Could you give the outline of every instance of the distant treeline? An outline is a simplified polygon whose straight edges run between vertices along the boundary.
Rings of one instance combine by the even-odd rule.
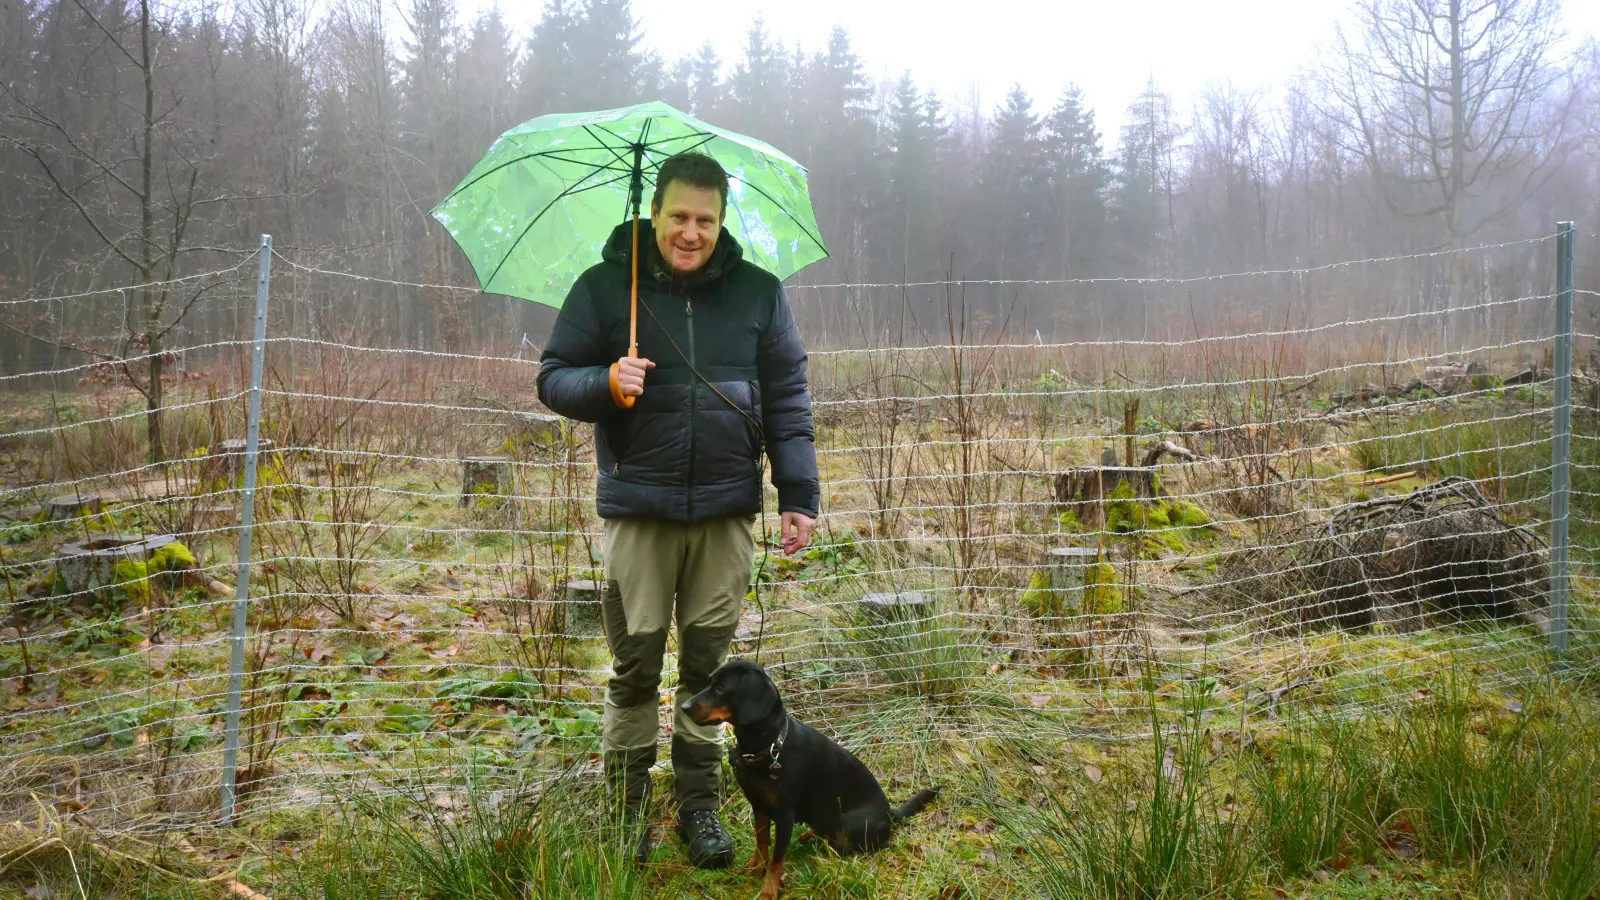
[[[842,27],[820,48],[801,49],[755,20],[742,48],[686,47],[667,57],[646,48],[629,0],[549,0],[528,35],[493,8],[466,22],[452,0],[193,0],[9,0],[0,12],[0,298],[61,293],[220,269],[269,232],[285,256],[312,264],[412,283],[475,285],[471,270],[427,212],[506,128],[545,112],[598,109],[657,99],[780,147],[810,168],[815,209],[833,258],[800,274],[799,284],[1204,275],[1418,253],[1546,234],[1557,217],[1600,223],[1600,50],[1561,38],[1559,8],[1547,0],[1462,5],[1444,0],[1361,0],[1352,26],[1276,94],[1217,81],[1194,97],[1171,98],[1153,81],[1135,98],[1032,97],[1019,85],[994,109],[934,96],[909,75],[875,84]],[[1331,318],[1378,308],[1452,309],[1549,287],[1549,269],[1520,255],[1456,255],[1319,287],[1269,280],[1192,290],[1032,286],[795,292],[815,341],[845,342],[899,328],[907,313],[924,329],[964,301],[971,321],[989,332],[1152,336],[1218,319]],[[516,348],[523,334],[541,340],[549,312],[502,298],[317,276],[278,266],[273,331],[444,349]],[[252,271],[237,279],[36,307],[8,307],[0,347],[6,370],[73,347],[117,357],[239,334],[247,325]],[[1119,135],[1101,134],[1090,103],[1128,103]],[[1472,314],[1459,328],[1495,327],[1494,317]]]

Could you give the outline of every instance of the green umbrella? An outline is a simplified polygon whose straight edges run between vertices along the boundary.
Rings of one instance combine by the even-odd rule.
[[[781,279],[826,256],[809,198],[805,170],[791,158],[762,141],[717,128],[657,101],[608,111],[540,116],[506,132],[432,213],[462,248],[486,293],[506,294],[558,307],[578,275],[595,261],[616,224],[632,216],[637,252],[639,211],[644,190],[664,160],[680,152],[697,151],[715,158],[731,176],[726,227],[742,243],[748,257]],[[636,332],[637,265],[635,261],[634,294]]]

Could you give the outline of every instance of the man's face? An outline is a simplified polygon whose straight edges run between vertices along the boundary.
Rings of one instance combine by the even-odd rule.
[[[718,190],[698,187],[674,180],[666,186],[660,206],[651,209],[659,253],[675,273],[684,274],[697,271],[709,260],[718,238],[721,226],[721,198]]]

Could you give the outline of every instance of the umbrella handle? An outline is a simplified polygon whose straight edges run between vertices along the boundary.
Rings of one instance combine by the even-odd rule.
[[[622,409],[631,409],[638,397],[622,394],[620,382],[620,362],[611,364],[609,371],[609,384],[611,396],[615,404]],[[637,358],[638,349],[636,345],[629,349],[629,356]]]
[[[628,354],[630,358],[638,358],[637,333],[638,286],[639,218],[637,208],[633,214],[632,250],[631,262],[632,270],[630,313],[630,346]],[[617,406],[624,409],[631,409],[637,397],[622,394],[620,382],[620,363],[613,363],[610,368],[609,383],[612,399]]]

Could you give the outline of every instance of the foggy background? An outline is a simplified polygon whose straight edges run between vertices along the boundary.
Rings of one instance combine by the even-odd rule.
[[[554,312],[523,301],[409,284],[475,286],[470,268],[428,213],[504,130],[536,115],[662,100],[716,124],[767,140],[808,166],[818,220],[833,257],[794,278],[790,291],[813,346],[845,345],[892,333],[913,344],[959,303],[977,330],[1027,339],[1167,338],[1225,327],[1476,306],[1478,311],[1441,322],[1446,347],[1513,326],[1482,311],[1483,303],[1552,289],[1549,243],[1487,254],[1447,254],[1373,270],[1173,285],[1078,281],[1112,277],[1192,277],[1418,254],[1547,236],[1561,217],[1579,221],[1579,286],[1592,279],[1600,204],[1600,62],[1590,5],[1567,11],[1552,0],[1367,0],[1302,4],[1166,4],[1150,9],[1003,2],[938,11],[925,4],[870,4],[851,26],[851,3],[676,5],[655,0],[558,0],[500,5],[466,0],[249,0],[175,3],[138,0],[7,0],[0,20],[0,300],[68,293],[228,269],[267,232],[289,260],[381,280],[326,279],[280,265],[275,273],[272,333],[454,351],[510,353],[542,341]],[[168,288],[125,291],[73,303],[8,305],[0,315],[0,368],[12,372],[248,334],[253,270]],[[839,283],[912,286],[817,289]]]

